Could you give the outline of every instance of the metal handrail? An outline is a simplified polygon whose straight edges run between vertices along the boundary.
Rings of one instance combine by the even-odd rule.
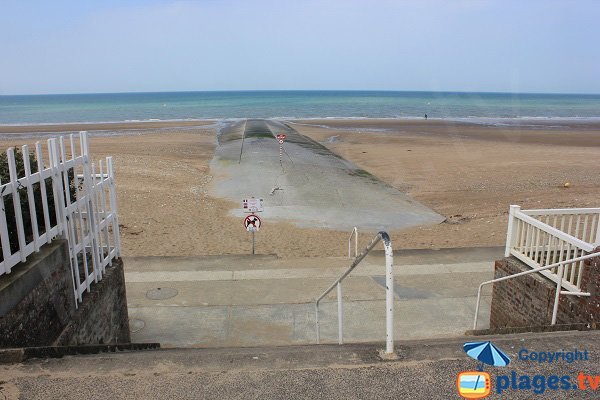
[[[352,260],[351,251],[351,240],[354,235],[355,241],[355,251],[354,256],[355,258],[358,254],[358,232],[357,227],[354,227],[348,240],[348,258]]]
[[[552,318],[551,325],[555,325],[557,316],[559,295],[561,294],[583,296],[590,296],[590,293],[586,292],[561,291],[564,269],[564,265],[573,263],[600,256],[600,252],[590,254],[563,261],[546,266],[535,268],[530,270],[484,282],[479,285],[476,306],[473,329],[477,329],[478,314],[479,312],[482,287],[485,285],[502,281],[553,268],[558,268],[558,280],[556,288],[555,299]]]
[[[316,334],[317,344],[321,343],[320,342],[319,304],[321,300],[335,288],[337,287],[338,306],[338,343],[343,345],[343,308],[341,283],[359,264],[380,241],[383,240],[386,260],[386,354],[390,354],[394,353],[393,332],[394,292],[393,271],[393,253],[391,240],[388,234],[382,231],[378,233],[364,250],[358,254],[352,263],[344,273],[316,299],[315,303],[316,321]]]

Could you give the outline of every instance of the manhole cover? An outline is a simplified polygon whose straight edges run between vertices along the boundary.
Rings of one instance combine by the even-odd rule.
[[[137,332],[144,328],[145,327],[145,323],[143,320],[137,319],[129,319],[129,324],[130,332],[133,333]]]
[[[163,300],[168,299],[174,297],[179,293],[176,289],[161,287],[158,288],[149,290],[146,294],[146,298],[153,300]]]

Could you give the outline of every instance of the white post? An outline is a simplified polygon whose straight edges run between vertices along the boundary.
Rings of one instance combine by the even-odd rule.
[[[358,256],[358,231],[356,227],[355,228],[355,257]]]
[[[62,237],[68,241],[69,252],[70,256],[69,258],[75,299],[75,307],[77,310],[80,298],[79,283],[79,272],[74,265],[73,254],[66,216],[65,194],[61,177],[62,173],[60,164],[58,143],[55,138],[48,140],[49,163],[52,170],[53,192],[57,224],[60,228]]]
[[[342,291],[341,282],[338,282],[337,285],[338,308],[338,342],[341,346],[343,343],[343,306]]]
[[[121,248],[119,226],[118,214],[117,205],[116,186],[116,182],[114,172],[113,160],[112,157],[107,157],[106,159],[109,178],[109,189],[111,212],[113,215],[113,228],[114,240],[116,251],[116,257],[121,257]]]
[[[351,259],[352,259],[351,254],[351,244],[352,234],[348,240],[348,258]]]
[[[40,189],[42,204],[44,219],[44,223],[46,235],[46,242],[51,244],[52,237],[50,234],[51,225],[49,216],[48,201],[46,189],[46,183],[44,177],[44,164],[43,159],[42,148],[39,140],[36,144],[36,154],[38,169],[40,176]]]
[[[8,148],[7,153],[10,181],[12,188],[13,207],[15,215],[20,258],[21,262],[25,262],[26,258],[25,251],[26,243],[23,219],[22,215],[19,188],[18,176],[17,175],[14,148]]]
[[[479,286],[478,291],[476,305],[474,320],[473,326],[473,330],[476,330],[477,328],[478,316],[480,305],[481,295],[483,283]]]
[[[555,296],[551,325],[555,325],[556,324],[557,314],[559,303],[559,299],[562,288],[562,284],[564,269],[564,264],[560,264],[558,270],[558,278]]]
[[[10,273],[11,271],[10,265],[8,262],[11,255],[7,224],[5,211],[4,206],[4,197],[2,193],[2,183],[0,178],[0,240],[2,249],[1,249],[3,256],[5,266],[3,271],[0,267],[0,273]]]
[[[316,344],[320,344],[320,333],[319,314],[319,304],[317,301],[315,304],[315,313],[316,317],[315,321],[316,325]]]
[[[596,235],[594,244],[597,246],[600,246],[600,213],[598,216],[598,221],[596,225]]]
[[[382,238],[384,242],[386,262],[386,354],[390,354],[394,353],[394,288],[393,265],[393,252],[390,238],[386,233],[382,233],[383,237]]]
[[[39,252],[39,229],[37,221],[37,213],[33,189],[33,184],[31,181],[31,170],[29,149],[28,145],[22,145],[22,154],[24,167],[25,177],[27,181],[26,185],[31,225],[33,236],[33,240],[34,248],[35,252]],[[39,172],[40,177],[42,172]]]
[[[517,225],[514,223],[515,215],[520,210],[520,206],[516,205],[511,205],[509,209],[507,235],[505,250],[505,257],[509,257],[511,253],[511,249],[513,244],[514,233],[514,229]]]
[[[91,174],[91,161],[89,155],[89,149],[86,132],[83,131],[79,133],[80,139],[80,145],[81,155],[83,159],[84,179],[84,187],[85,195],[87,199],[85,205],[87,216],[86,221],[91,241],[90,245],[91,249],[94,272],[94,279],[96,283],[101,279],[103,274],[101,257],[100,256],[98,224],[95,213],[96,209],[95,179]],[[74,148],[72,145],[73,158],[75,157]]]

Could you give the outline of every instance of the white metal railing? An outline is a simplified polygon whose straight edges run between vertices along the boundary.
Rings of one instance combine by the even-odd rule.
[[[365,249],[359,254],[356,257],[352,263],[344,273],[326,290],[315,300],[316,324],[316,340],[318,345],[320,341],[319,305],[321,300],[335,288],[337,288],[338,320],[338,343],[343,345],[343,309],[342,288],[341,283],[360,263],[375,246],[382,240],[384,245],[386,264],[386,353],[391,355],[394,351],[393,319],[394,317],[394,293],[393,270],[393,253],[391,241],[389,235],[385,232],[379,232]]]
[[[563,261],[545,266],[535,268],[530,270],[484,282],[480,284],[478,290],[473,329],[477,329],[478,316],[479,312],[482,289],[484,285],[486,285],[511,279],[530,274],[547,271],[554,268],[558,268],[557,276],[556,289],[551,324],[555,326],[556,322],[560,295],[590,296],[589,292],[561,290],[563,285],[562,279],[566,270],[565,265],[581,263],[588,259],[596,257],[600,257],[600,252],[598,252],[574,258],[569,260]]]
[[[63,237],[68,241],[71,274],[76,305],[82,301],[82,294],[90,289],[91,284],[102,279],[106,266],[112,264],[113,259],[120,256],[120,244],[114,172],[111,156],[99,161],[98,168],[91,162],[87,132],[80,132],[78,147],[74,135],[69,136],[67,148],[65,137],[54,138],[47,140],[47,164],[39,141],[35,146],[36,172],[32,170],[28,145],[22,146],[24,173],[19,177],[14,148],[8,148],[7,154],[10,182],[0,184],[0,243],[2,258],[0,262],[0,275],[10,273],[12,268],[56,237]],[[7,217],[14,222],[14,233],[10,236]],[[24,218],[22,209],[28,209],[30,218]],[[5,210],[5,204],[12,201],[13,207]],[[11,236],[17,236],[11,243]]]
[[[590,253],[597,247],[600,241],[600,208],[566,209],[521,210],[519,206],[513,205],[510,208],[505,253],[505,257],[514,256],[534,269],[556,264],[555,268],[543,268],[538,271],[554,282],[559,282],[557,267],[561,262],[577,258]],[[564,289],[574,292],[580,291],[581,276],[583,269],[583,260],[577,263],[564,263],[565,267],[564,276],[560,279]]]
[[[600,231],[599,227],[600,217],[600,208],[576,208],[572,209],[543,209],[521,210],[524,213],[540,221],[584,242],[592,244],[600,244]]]
[[[351,242],[353,236],[355,240],[354,252],[354,256],[355,258],[358,254],[358,232],[357,227],[354,227],[352,231],[348,240],[348,258],[351,259],[353,258],[351,252]]]

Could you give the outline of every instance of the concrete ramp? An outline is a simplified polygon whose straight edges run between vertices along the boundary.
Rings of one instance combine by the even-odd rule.
[[[248,120],[229,125],[219,132],[218,145],[210,167],[217,178],[213,189],[216,196],[239,202],[244,198],[253,196],[264,199],[265,211],[262,215],[269,220],[290,220],[302,227],[320,227],[347,231],[356,225],[364,230],[397,230],[420,225],[441,223],[444,218],[406,195],[332,152],[319,143],[298,133],[292,128],[282,122],[270,120]],[[280,147],[275,135],[281,133],[287,135],[283,148],[283,156],[280,162]],[[234,216],[243,216],[242,210],[231,210]]]

